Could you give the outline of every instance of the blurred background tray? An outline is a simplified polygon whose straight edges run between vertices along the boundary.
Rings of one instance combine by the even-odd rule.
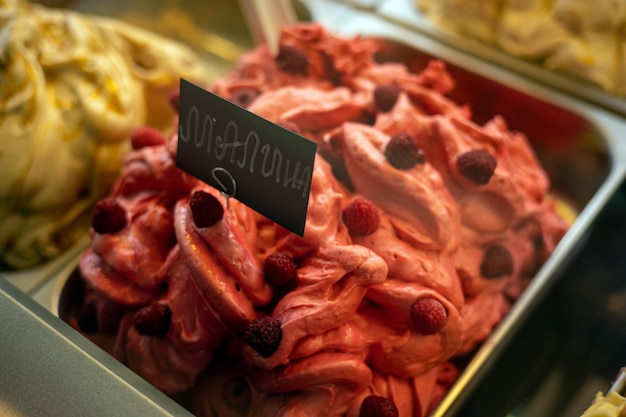
[[[537,61],[517,57],[507,53],[495,46],[489,45],[444,29],[434,23],[417,8],[415,0],[371,0],[370,4],[363,6],[372,13],[395,24],[426,35],[447,45],[473,55],[492,64],[511,70],[535,81],[552,87],[616,113],[622,116],[626,116],[626,98],[610,94],[588,81],[565,74],[547,69]],[[360,0],[345,0],[349,3]]]

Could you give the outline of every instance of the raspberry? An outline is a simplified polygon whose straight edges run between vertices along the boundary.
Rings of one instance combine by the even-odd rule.
[[[177,91],[170,95],[169,100],[170,104],[175,111],[177,112],[179,111],[180,97],[180,93]]]
[[[276,57],[276,61],[280,69],[291,74],[306,74],[309,64],[309,59],[305,52],[298,48],[288,45],[281,45],[278,53]]]
[[[380,219],[378,211],[375,205],[370,201],[364,198],[357,197],[342,211],[342,219],[348,229],[350,234],[355,235],[368,235],[376,231],[380,223]]]
[[[279,320],[271,316],[267,316],[255,319],[250,322],[244,331],[244,341],[264,358],[270,357],[279,347],[282,337],[282,332]]]
[[[493,244],[487,248],[480,266],[480,272],[483,277],[488,279],[501,277],[502,276],[512,274],[514,265],[513,258],[509,250],[504,246],[497,244]]]
[[[92,219],[92,224],[94,231],[100,234],[104,234],[108,233],[113,234],[123,229],[127,223],[126,211],[117,201],[112,198],[106,198],[96,202]]]
[[[371,394],[362,401],[359,413],[359,417],[399,417],[399,412],[394,402],[388,398]]]
[[[457,169],[462,175],[477,185],[484,185],[488,183],[494,172],[497,164],[495,157],[485,150],[480,149],[478,150],[472,150],[460,155],[457,159]]]
[[[156,129],[147,126],[143,126],[135,129],[131,136],[131,142],[133,149],[138,149],[146,147],[163,145],[166,141],[162,133]]]
[[[409,133],[400,133],[391,137],[385,148],[384,153],[387,160],[392,166],[398,169],[403,170],[409,169],[413,167],[417,164],[423,164],[425,161],[424,155],[417,145],[415,138]]]
[[[374,97],[374,101],[378,109],[384,112],[388,111],[393,107],[396,102],[398,97],[401,90],[400,88],[394,85],[384,85],[376,87],[373,93]]]
[[[154,336],[163,336],[168,332],[171,320],[171,312],[169,308],[166,304],[159,303],[155,303],[142,308],[135,312],[133,319],[133,323],[135,328],[140,334]]]
[[[246,109],[252,102],[260,93],[258,90],[251,88],[243,87],[231,91],[231,97],[230,101],[235,104]]]
[[[280,252],[274,252],[265,259],[263,267],[265,278],[272,286],[284,286],[291,282],[296,276],[296,272],[297,266],[290,255]]]
[[[414,329],[418,332],[425,335],[430,335],[438,333],[447,323],[447,311],[440,301],[431,297],[425,297],[416,300],[411,307],[410,313]]]
[[[190,200],[190,207],[195,225],[200,228],[212,226],[223,218],[224,213],[224,209],[222,205],[216,197],[204,191],[200,190],[193,193]]]

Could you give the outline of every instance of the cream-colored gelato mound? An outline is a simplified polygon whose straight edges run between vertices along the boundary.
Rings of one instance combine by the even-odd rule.
[[[415,0],[417,7],[442,28],[498,47],[514,56],[537,61],[549,69],[568,74],[587,81],[611,93],[621,95],[626,94],[625,64],[624,60],[626,4],[625,0],[602,0],[598,1],[580,0],[473,0],[469,1],[447,0]]]
[[[167,99],[178,87],[180,76],[202,84],[211,82],[211,72],[191,49],[155,34],[115,20],[30,4],[19,0],[0,0],[0,208],[0,266],[4,269],[26,268],[56,256],[88,231],[88,223],[84,221],[95,201],[107,193],[129,147],[129,135],[138,126],[148,124],[158,128],[166,128],[173,114]]]
[[[610,391],[606,396],[599,392],[597,394],[591,406],[583,413],[581,417],[621,417],[626,416],[626,398],[615,391]]]

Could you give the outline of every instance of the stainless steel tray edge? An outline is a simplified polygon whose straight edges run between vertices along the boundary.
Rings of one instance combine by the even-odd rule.
[[[1,386],[0,395],[0,414],[10,416],[58,415],[77,416],[114,416],[131,415],[154,416],[192,416],[187,411],[45,309],[0,275],[0,332],[3,336],[0,341],[0,349],[3,353],[3,359],[0,363]]]

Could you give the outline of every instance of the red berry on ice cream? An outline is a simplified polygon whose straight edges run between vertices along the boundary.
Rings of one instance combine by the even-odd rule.
[[[278,252],[274,252],[265,259],[263,266],[263,270],[265,278],[272,286],[283,286],[291,282],[296,276],[296,271],[297,267],[292,257],[286,253]]]
[[[212,226],[223,218],[224,213],[224,209],[222,205],[216,197],[202,190],[198,190],[193,193],[190,200],[190,206],[194,222],[195,225],[200,228]]]
[[[373,233],[379,227],[380,221],[378,210],[372,202],[364,198],[357,197],[342,211],[342,219],[349,231],[353,235],[368,235]]]
[[[170,326],[171,316],[171,312],[169,308],[166,304],[159,303],[155,303],[137,310],[133,317],[133,323],[135,328],[140,334],[154,336],[162,336],[166,334]]]
[[[409,169],[418,164],[423,164],[425,160],[424,156],[415,139],[410,133],[400,133],[391,137],[385,148],[384,153],[387,160],[393,167],[402,170]]]
[[[514,265],[513,258],[509,250],[505,247],[495,243],[487,248],[480,266],[481,275],[485,278],[496,278],[513,273],[513,267]]]
[[[460,155],[457,159],[457,168],[461,175],[467,178],[474,183],[478,185],[484,185],[488,183],[494,172],[497,164],[495,157],[485,150],[480,149],[478,150],[472,150]]]
[[[135,129],[131,136],[131,142],[133,149],[138,149],[146,147],[163,145],[166,141],[164,135],[158,130],[147,126],[143,126]]]
[[[281,45],[276,58],[277,63],[280,69],[291,74],[306,74],[309,64],[309,59],[305,52],[298,48],[288,45]]]
[[[382,85],[375,88],[374,93],[374,101],[378,109],[384,112],[389,111],[393,107],[397,100],[398,96],[400,92],[400,88],[394,85]]]
[[[253,320],[250,322],[244,331],[244,341],[264,358],[270,357],[279,347],[282,337],[282,332],[279,320],[271,316],[265,316]]]
[[[126,210],[113,198],[106,198],[99,201],[95,206],[92,220],[92,224],[94,231],[100,234],[115,233],[121,230],[126,226],[127,222]]]
[[[417,300],[413,303],[410,313],[414,329],[418,332],[425,335],[430,335],[438,333],[447,323],[447,311],[440,301],[431,297],[425,297]]]
[[[397,407],[393,401],[385,397],[371,394],[362,401],[359,413],[359,417],[399,417],[399,412]]]

